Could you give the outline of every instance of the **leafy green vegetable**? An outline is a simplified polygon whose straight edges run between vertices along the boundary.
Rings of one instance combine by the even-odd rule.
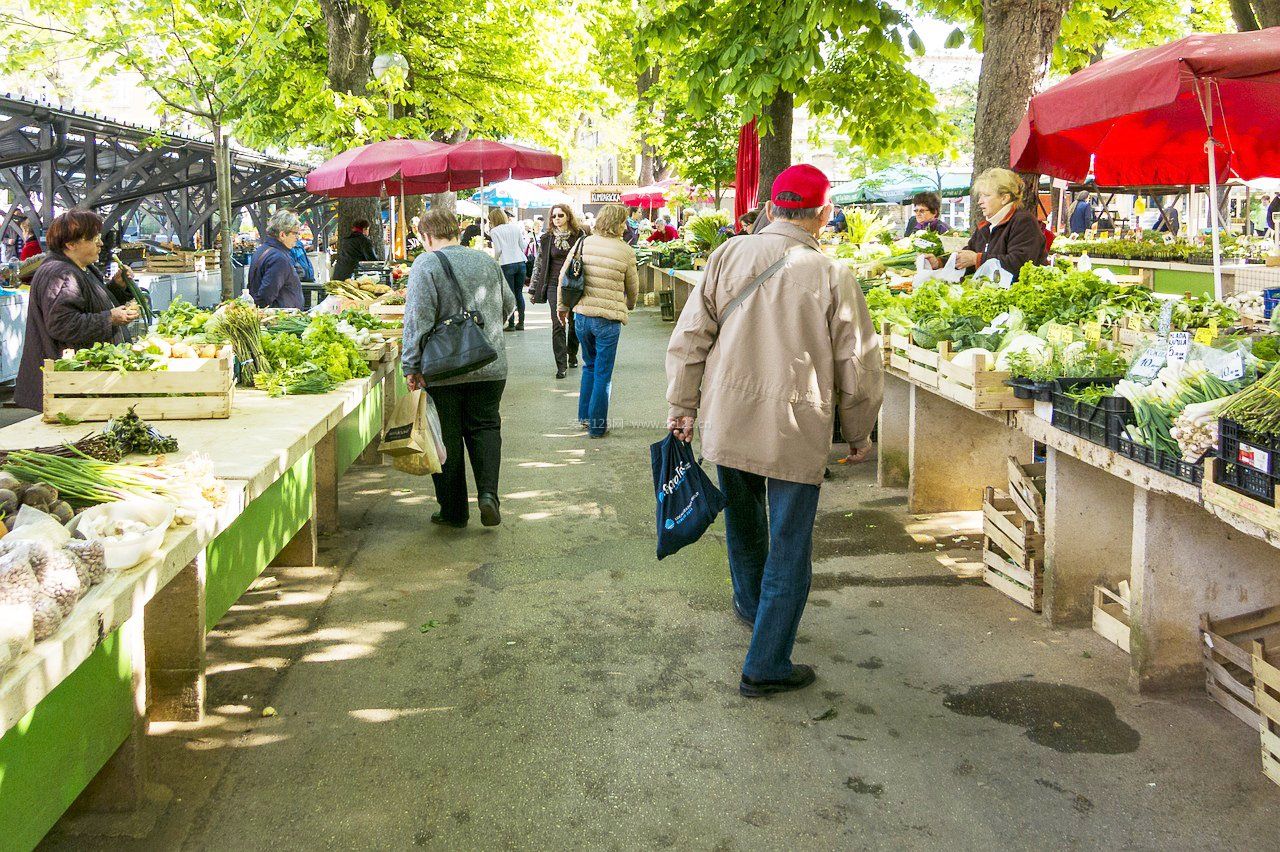
[[[111,344],[99,342],[88,348],[76,351],[73,356],[59,359],[54,363],[54,370],[60,372],[89,371],[140,372],[166,370],[166,366],[160,357],[151,353],[137,350],[127,344]]]

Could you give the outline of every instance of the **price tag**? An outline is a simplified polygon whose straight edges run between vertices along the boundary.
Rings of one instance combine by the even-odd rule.
[[[1245,374],[1243,355],[1239,352],[1235,352],[1223,361],[1217,368],[1215,372],[1219,379],[1226,381],[1233,381],[1242,378]]]
[[[1165,364],[1166,359],[1164,350],[1157,346],[1151,346],[1146,349],[1141,357],[1132,366],[1130,371],[1133,376],[1149,380],[1156,377]]]
[[[1214,332],[1211,328],[1205,327],[1196,330],[1194,336],[1195,343],[1207,346],[1211,345],[1216,336]]]
[[[1211,337],[1211,339],[1215,339],[1219,333],[1219,324],[1217,318],[1210,320],[1208,327]]]
[[[1088,322],[1083,324],[1083,331],[1086,340],[1095,344],[1101,342],[1102,328],[1100,322]]]
[[[1137,314],[1130,314],[1125,317],[1125,324],[1127,329],[1136,332],[1141,332],[1143,329],[1143,321],[1141,316]]]
[[[1161,309],[1158,327],[1158,332],[1160,337],[1168,337],[1170,330],[1174,305],[1171,301],[1165,301]]]
[[[1063,347],[1073,342],[1075,334],[1073,329],[1067,326],[1054,323],[1047,326],[1045,330],[1047,339],[1050,344],[1057,348]]]
[[[1190,350],[1191,340],[1191,336],[1189,332],[1174,332],[1169,335],[1168,342],[1167,358],[1168,362],[1173,363],[1185,362]]]

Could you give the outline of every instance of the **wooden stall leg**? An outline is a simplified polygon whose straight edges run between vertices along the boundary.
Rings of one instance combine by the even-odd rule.
[[[149,699],[149,718],[153,721],[198,721],[203,717],[205,688],[205,609],[205,556],[200,554],[151,599],[145,610],[144,628]]]
[[[1202,612],[1215,620],[1242,614],[1276,602],[1277,587],[1275,548],[1227,526],[1192,503],[1176,497],[1137,489],[1134,500],[1131,611],[1131,685],[1143,693],[1202,687],[1204,677],[1199,621]]]
[[[998,418],[980,414],[913,385],[910,394],[908,507],[913,514],[981,509],[984,487],[1008,482],[1008,457],[1030,458],[1032,446],[1030,439]]]
[[[338,500],[337,432],[330,431],[317,444],[314,451],[316,508],[316,519],[319,526],[318,533],[323,534],[335,533],[339,527]]]
[[[1043,605],[1046,618],[1054,626],[1088,625],[1092,617],[1094,585],[1104,584],[1113,589],[1119,581],[1130,579],[1133,526],[1134,485],[1050,447],[1047,460],[1046,524],[1046,579]]]
[[[909,451],[911,386],[909,382],[887,372],[884,377],[884,397],[879,416],[877,435],[877,484],[881,487],[907,487],[909,479]]]

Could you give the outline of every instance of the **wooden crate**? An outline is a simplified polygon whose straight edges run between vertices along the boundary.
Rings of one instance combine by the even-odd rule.
[[[405,313],[405,305],[390,305],[378,303],[367,304],[368,312],[374,316],[387,321],[396,321],[403,322]]]
[[[1104,586],[1094,587],[1094,599],[1092,625],[1095,632],[1114,644],[1126,653],[1130,653],[1131,616],[1128,601],[1124,598]]]
[[[939,344],[938,363],[938,390],[944,396],[973,410],[1023,410],[1033,408],[1033,401],[1016,398],[1011,387],[1004,384],[1012,376],[1009,372],[986,369],[994,360],[994,355],[981,356],[972,367],[955,364],[952,360],[953,355],[946,341]]]
[[[1252,663],[1255,675],[1254,681],[1255,699],[1260,715],[1261,754],[1263,773],[1273,782],[1280,786],[1280,668],[1269,661],[1275,659],[1275,654],[1268,655],[1266,641],[1255,639],[1253,643]]]
[[[1036,531],[1034,525],[1022,515],[1014,501],[1004,492],[988,486],[984,491],[983,512],[983,544],[984,582],[1036,613],[1042,609],[1044,535]]]
[[[1252,643],[1257,640],[1271,640],[1276,651],[1270,658],[1272,662],[1280,663],[1280,605],[1215,621],[1206,614],[1201,616],[1201,632],[1206,670],[1206,688],[1210,697],[1243,722],[1256,730],[1261,730],[1261,720],[1255,698],[1255,680]]]
[[[112,371],[55,372],[52,360],[45,360],[43,382],[43,418],[45,422],[58,422],[58,413],[79,421],[104,421],[126,413],[132,407],[143,420],[178,420],[221,419],[230,417],[234,391],[234,375],[231,355],[224,353],[217,358],[168,359],[166,371],[117,373]]]
[[[886,343],[884,347],[888,354],[888,366],[900,374],[925,387],[934,388],[938,387],[938,375],[939,353],[922,348],[913,344],[909,334],[905,329],[886,325],[883,333]]]
[[[1009,456],[1008,461],[1009,485],[1009,496],[1024,518],[1032,523],[1036,532],[1043,533],[1045,529],[1045,494],[1047,471],[1045,463],[1022,464],[1015,456]]]

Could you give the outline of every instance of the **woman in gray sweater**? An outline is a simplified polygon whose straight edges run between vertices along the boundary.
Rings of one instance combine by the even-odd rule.
[[[410,389],[426,389],[437,409],[447,456],[441,473],[432,476],[441,510],[431,516],[432,523],[459,528],[466,527],[469,515],[463,447],[471,458],[482,524],[496,527],[501,522],[497,492],[501,456],[500,403],[508,370],[503,337],[504,322],[515,308],[515,299],[497,263],[486,253],[459,245],[459,221],[451,211],[430,209],[421,219],[418,228],[427,251],[417,257],[409,274],[406,302],[402,365]],[[493,362],[464,375],[425,384],[421,359],[422,344],[438,322],[466,308],[482,314],[484,334],[498,356]],[[457,304],[459,287],[466,305]],[[457,288],[450,279],[449,269],[456,279]],[[443,255],[449,266],[442,264],[439,255]]]

